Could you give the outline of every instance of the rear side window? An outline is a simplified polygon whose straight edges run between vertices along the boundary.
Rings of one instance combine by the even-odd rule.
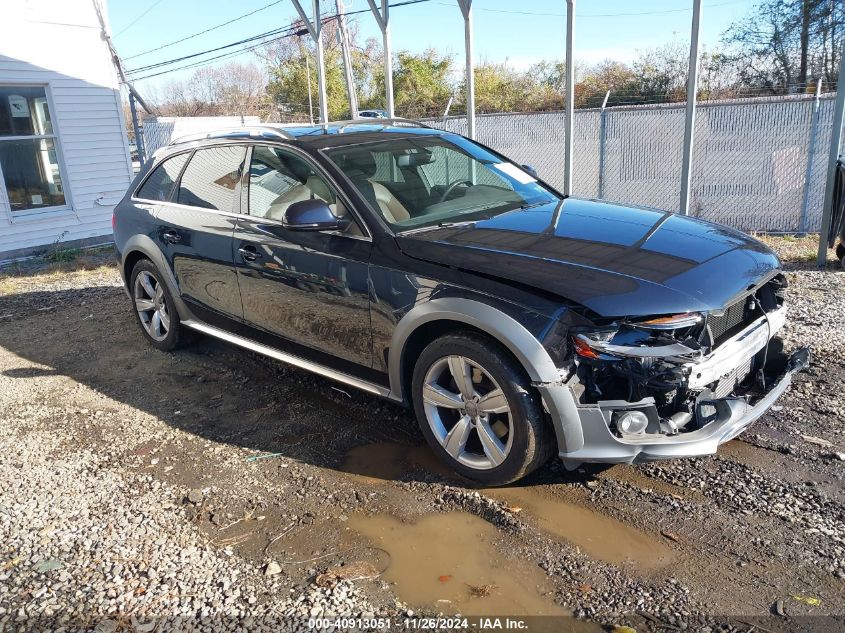
[[[246,148],[242,146],[223,146],[197,150],[183,173],[179,186],[177,200],[179,204],[217,210],[232,211],[235,188],[241,176]]]
[[[155,169],[137,193],[137,197],[148,200],[163,201],[168,201],[174,184],[176,181],[182,168],[190,155],[189,153],[183,153],[166,160]]]

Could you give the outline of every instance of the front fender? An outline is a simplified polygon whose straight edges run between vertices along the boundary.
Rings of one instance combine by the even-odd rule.
[[[440,320],[464,323],[488,334],[508,349],[524,368],[541,395],[545,408],[549,412],[556,434],[560,452],[566,452],[579,449],[583,444],[583,434],[574,399],[569,388],[563,385],[560,372],[546,350],[532,333],[512,317],[491,306],[476,300],[454,297],[443,297],[420,304],[409,311],[398,323],[392,336],[388,356],[389,377],[391,398],[402,401],[404,392],[402,369],[407,341],[415,330],[427,323]]]

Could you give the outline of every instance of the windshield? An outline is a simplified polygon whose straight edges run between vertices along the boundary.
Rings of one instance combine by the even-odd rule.
[[[401,232],[432,226],[482,219],[509,211],[559,201],[558,195],[540,183],[524,169],[457,135],[393,139],[331,149],[324,152],[347,176],[372,207],[380,213],[394,231]]]

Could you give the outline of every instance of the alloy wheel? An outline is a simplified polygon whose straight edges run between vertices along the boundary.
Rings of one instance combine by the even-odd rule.
[[[142,325],[151,338],[157,341],[163,341],[167,336],[170,329],[170,318],[162,284],[158,280],[151,272],[142,269],[136,277],[134,287],[134,302]]]
[[[452,458],[472,469],[488,470],[499,466],[508,456],[513,440],[511,411],[506,396],[491,374],[478,363],[463,356],[451,355],[438,360],[429,369],[424,379],[422,398],[427,421],[436,439]]]

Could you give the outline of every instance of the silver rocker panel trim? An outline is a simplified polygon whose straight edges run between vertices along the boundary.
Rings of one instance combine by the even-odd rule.
[[[330,368],[320,364],[282,351],[195,320],[183,320],[182,325],[207,335],[305,370],[385,398],[392,399],[388,388],[350,375]]]

